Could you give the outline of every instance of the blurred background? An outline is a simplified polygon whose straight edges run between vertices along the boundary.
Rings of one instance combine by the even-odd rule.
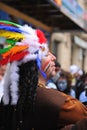
[[[52,52],[56,55],[57,59],[57,60],[61,65],[64,70],[69,70],[69,67],[73,64],[77,65],[78,66],[83,70],[87,72],[87,26],[87,0],[23,0],[25,1],[19,0],[0,0],[0,20],[8,20],[22,25],[27,24],[35,28],[41,29],[45,34],[48,39],[49,47],[50,51]],[[0,47],[2,47],[4,42],[2,37],[0,37]]]

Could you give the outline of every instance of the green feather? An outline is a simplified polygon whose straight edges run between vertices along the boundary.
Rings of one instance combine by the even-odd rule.
[[[0,49],[0,54],[2,54],[10,50],[13,46],[9,46],[9,47],[2,49]]]
[[[16,23],[4,20],[0,20],[0,22],[2,22],[6,24],[10,24],[16,26],[17,27],[21,27],[21,25],[17,24]]]
[[[16,40],[10,39],[6,39],[6,42],[11,45],[16,45],[14,44],[18,41]]]

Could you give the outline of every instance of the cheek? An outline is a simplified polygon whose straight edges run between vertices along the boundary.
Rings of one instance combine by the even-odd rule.
[[[49,60],[45,60],[47,61],[43,60],[42,65],[42,69],[44,72],[49,65],[51,61],[50,58]]]

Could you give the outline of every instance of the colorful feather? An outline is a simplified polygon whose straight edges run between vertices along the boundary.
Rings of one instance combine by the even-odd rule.
[[[14,55],[12,55],[0,60],[0,64],[3,65],[7,64],[9,62],[20,60],[26,55],[29,53],[27,52],[21,52],[19,53],[18,53]]]
[[[42,57],[44,57],[47,53],[46,47],[47,49],[48,47],[46,43],[46,39],[42,31],[38,30],[36,30],[32,28],[27,25],[21,26],[15,23],[3,20],[0,20],[0,37],[2,37],[4,38],[3,42],[3,46],[5,42],[6,46],[7,46],[8,43],[8,47],[1,49],[0,50],[0,65],[5,65],[3,64],[11,63],[7,73],[6,72],[7,76],[6,82],[7,81],[4,87],[4,93],[5,93],[3,97],[4,104],[8,104],[10,99],[9,98],[9,94],[7,90],[9,85],[9,87],[11,94],[10,94],[12,101],[11,99],[11,104],[14,105],[17,103],[19,94],[18,96],[19,88],[18,90],[19,73],[19,65],[22,65],[20,64],[28,62],[32,60],[37,60],[37,65],[39,70],[44,77],[45,78],[46,78],[46,74],[42,71],[41,66],[41,61]],[[9,76],[10,73],[10,78]],[[14,76],[15,75],[17,76]]]
[[[40,61],[39,56],[37,56],[37,60],[36,58],[38,68],[41,73],[46,80],[47,75],[46,77],[46,73],[44,73],[44,72],[41,68],[41,59]]]
[[[20,46],[15,46],[12,48],[7,52],[3,54],[2,53],[3,58],[4,58],[10,55],[13,55],[24,50],[28,48],[28,46],[26,45],[22,46],[24,45]]]
[[[21,60],[24,56],[28,54],[29,52],[24,51],[26,52],[21,52],[11,56],[10,58],[10,62],[15,61]]]
[[[4,65],[8,63],[9,59],[8,61],[9,57],[6,58],[1,60],[0,61],[0,65]]]
[[[0,54],[2,54],[9,51],[13,46],[9,46],[6,48],[0,49]]]
[[[5,30],[0,30],[0,37],[4,37],[8,39],[19,40],[20,40],[24,39],[24,35],[20,33],[7,31]]]
[[[4,24],[11,25],[18,27],[21,27],[21,25],[17,24],[16,23],[4,20],[0,20],[0,24]]]
[[[22,31],[18,28],[10,26],[2,25],[0,25],[0,30],[5,30],[14,32],[18,32],[21,33]]]
[[[14,44],[18,41],[16,40],[10,39],[6,39],[6,43],[7,43],[11,45],[16,45]]]
[[[36,32],[39,39],[39,41],[42,45],[42,43],[46,43],[46,39],[43,32],[38,29],[37,28]]]
[[[10,24],[5,24],[5,23],[0,21],[0,25],[2,25],[13,26]]]

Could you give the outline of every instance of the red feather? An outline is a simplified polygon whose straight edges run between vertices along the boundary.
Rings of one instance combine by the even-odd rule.
[[[19,53],[18,53],[10,57],[10,62],[18,60],[20,60],[27,54],[29,53],[27,52],[21,52]]]
[[[24,56],[28,54],[30,52],[21,52],[14,55],[10,56],[9,56],[4,59],[0,60],[0,64],[3,65],[8,64],[6,63],[18,60],[21,60]]]
[[[9,59],[9,57],[5,57],[7,58],[0,60],[0,65],[4,65],[8,63]]]
[[[46,39],[44,34],[41,30],[38,29],[36,30],[37,34],[38,38],[39,36],[39,41],[42,45],[42,43],[46,43],[47,39]]]
[[[7,24],[3,22],[0,22],[1,25],[13,26],[11,24]]]

